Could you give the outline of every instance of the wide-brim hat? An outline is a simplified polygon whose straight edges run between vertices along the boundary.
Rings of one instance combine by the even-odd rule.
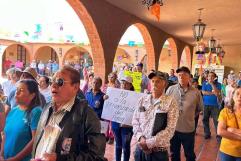
[[[26,67],[24,71],[23,72],[23,73],[27,73],[31,75],[36,81],[37,79],[37,77],[38,75],[35,69],[30,67]]]

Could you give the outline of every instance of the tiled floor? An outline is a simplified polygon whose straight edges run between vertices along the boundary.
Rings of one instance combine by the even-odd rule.
[[[207,140],[204,139],[202,121],[201,123],[202,116],[201,116],[199,121],[199,125],[198,125],[195,143],[195,151],[197,159],[195,160],[200,161],[219,161],[218,156],[218,152],[219,146],[216,140],[215,134],[213,126],[213,122],[210,121],[210,125],[212,128],[212,135],[211,139]],[[114,144],[111,145],[107,144],[105,156],[108,160],[109,161],[115,161],[114,156]],[[132,139],[131,148],[132,146],[131,156],[130,161],[134,161],[133,154],[136,144],[136,140],[134,139]],[[185,159],[184,154],[182,149],[182,161],[186,160]]]

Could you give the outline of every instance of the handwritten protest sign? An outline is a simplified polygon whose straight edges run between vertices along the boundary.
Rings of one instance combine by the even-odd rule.
[[[132,83],[136,92],[141,92],[141,87],[142,77],[142,73],[140,72],[134,72],[128,71],[124,71],[124,75],[127,76],[128,76],[132,77],[133,81],[133,83]]]
[[[115,88],[112,88],[110,87],[108,88],[107,89],[107,95],[110,97],[106,100],[105,100],[102,114],[102,118],[108,120],[128,125],[131,125],[133,114],[136,108],[138,108],[138,103],[140,98],[146,94],[140,93],[138,93],[131,91]]]

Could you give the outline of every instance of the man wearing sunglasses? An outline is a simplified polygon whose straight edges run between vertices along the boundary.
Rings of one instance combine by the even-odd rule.
[[[45,107],[41,116],[39,124],[36,133],[36,135],[33,147],[33,160],[63,161],[70,160],[96,161],[100,161],[104,160],[105,144],[105,139],[104,135],[100,133],[100,123],[98,117],[92,109],[88,107],[86,100],[77,99],[76,95],[79,90],[80,80],[80,75],[78,71],[73,68],[69,66],[65,66],[61,69],[54,75],[51,87],[52,95],[52,103]],[[43,152],[42,150],[48,142],[46,142],[46,138],[44,138],[46,129],[46,126],[58,126],[61,130],[60,135],[56,137],[55,147],[49,151]]]

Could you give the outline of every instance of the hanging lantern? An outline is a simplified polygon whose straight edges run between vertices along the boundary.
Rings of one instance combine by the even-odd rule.
[[[208,45],[211,53],[216,53],[216,41],[213,37],[213,33],[215,29],[212,29],[211,38],[208,42]]]
[[[216,44],[216,41],[212,36],[208,43],[209,45],[210,50],[211,49],[215,48]]]
[[[202,8],[198,9],[199,11],[199,17],[198,22],[193,25],[192,27],[194,39],[197,41],[200,41],[203,37],[206,26],[207,25],[203,23],[201,19],[201,11],[204,9]]]
[[[216,53],[219,54],[222,52],[222,48],[220,44],[218,44],[216,48]]]

